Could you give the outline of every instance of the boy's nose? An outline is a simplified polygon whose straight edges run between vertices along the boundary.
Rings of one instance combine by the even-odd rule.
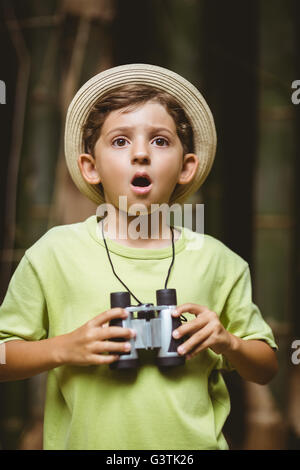
[[[148,163],[150,160],[149,156],[145,153],[138,153],[133,156],[132,161],[134,163],[138,162],[139,163]]]
[[[144,163],[150,161],[150,158],[148,149],[146,145],[142,143],[137,143],[139,144],[134,145],[132,149],[132,162],[140,162]]]

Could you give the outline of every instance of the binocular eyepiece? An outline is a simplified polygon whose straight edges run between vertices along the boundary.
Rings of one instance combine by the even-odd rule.
[[[131,351],[127,353],[120,353],[120,359],[110,364],[110,369],[128,369],[137,368],[139,364],[138,350],[143,349],[157,349],[156,364],[159,367],[171,367],[185,364],[185,357],[181,356],[177,353],[178,346],[183,342],[182,338],[175,340],[172,335],[173,331],[181,325],[181,318],[176,318],[171,315],[172,311],[176,308],[177,302],[176,289],[161,289],[156,291],[156,297],[157,305],[149,304],[144,304],[140,306],[131,306],[130,292],[115,292],[110,294],[110,300],[111,308],[122,307],[130,313],[126,319],[114,319],[109,322],[110,326],[119,326],[136,330],[136,337],[130,340],[131,346]],[[113,341],[123,342],[125,338],[117,338]]]

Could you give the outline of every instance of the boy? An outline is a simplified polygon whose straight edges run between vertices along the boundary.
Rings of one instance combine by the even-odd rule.
[[[201,94],[187,80],[165,69],[145,64],[131,64],[110,69],[93,78],[78,91],[69,108],[65,134],[66,159],[71,176],[80,190],[98,204],[107,203],[107,216],[98,223],[94,215],[82,223],[53,228],[26,252],[13,277],[0,311],[0,338],[6,345],[6,364],[0,367],[0,380],[22,379],[48,370],[44,441],[44,449],[228,449],[221,429],[229,412],[229,398],[221,373],[222,369],[236,369],[244,379],[266,384],[277,371],[274,337],[252,301],[248,264],[217,240],[206,235],[200,244],[201,235],[184,228],[168,226],[164,216],[150,228],[154,204],[181,203],[203,183],[212,165],[216,144],[215,128],[211,114]],[[126,310],[109,306],[109,293],[128,290],[139,303],[155,303],[155,293],[164,283],[177,290],[178,306],[173,314],[174,319],[184,313],[188,320],[173,331],[173,338],[181,341],[177,354],[187,359],[184,365],[162,370],[155,365],[153,351],[141,353],[139,368],[124,371],[109,367],[120,359],[120,353],[130,352],[136,332],[130,329],[111,325],[111,321],[128,316]],[[146,236],[135,239],[127,224],[135,221],[137,208],[146,223]],[[127,211],[121,207],[120,196],[127,198]]]

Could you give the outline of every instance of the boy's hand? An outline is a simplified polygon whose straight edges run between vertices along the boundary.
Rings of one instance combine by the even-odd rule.
[[[185,336],[190,336],[187,340],[178,347],[178,353],[184,355],[189,359],[208,347],[218,354],[224,354],[232,366],[241,376],[245,380],[250,381],[264,385],[268,383],[274,376],[278,369],[278,362],[275,353],[269,345],[263,340],[245,340],[230,333],[224,328],[215,312],[211,311],[206,307],[190,303],[178,306],[172,315],[178,317],[186,312],[194,314],[196,318],[182,325],[173,331],[173,335],[176,339]]]
[[[59,362],[63,364],[87,366],[92,365],[106,364],[111,363],[119,359],[118,353],[130,351],[130,343],[125,340],[135,337],[135,333],[132,329],[114,326],[109,326],[109,322],[113,319],[118,318],[125,318],[129,315],[123,308],[113,308],[100,314],[72,332],[55,338],[58,340],[58,348]],[[114,338],[124,338],[124,342],[120,342],[108,341]]]
[[[177,339],[186,336],[190,336],[185,342],[181,344],[177,350],[179,354],[186,355],[187,359],[190,359],[203,350],[209,348],[218,354],[222,354],[232,349],[233,347],[235,337],[226,330],[221,323],[217,314],[206,307],[191,303],[187,303],[177,307],[172,316],[177,317],[186,312],[196,315],[196,318],[181,325],[180,327],[173,331],[173,337]]]

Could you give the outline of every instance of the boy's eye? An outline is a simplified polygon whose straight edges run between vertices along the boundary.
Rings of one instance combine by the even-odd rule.
[[[116,139],[112,142],[113,146],[120,147],[122,147],[126,145],[127,141],[125,138],[118,138]]]
[[[167,139],[166,139],[162,137],[157,137],[159,138],[155,138],[153,142],[158,146],[167,146],[168,144],[168,143]]]

